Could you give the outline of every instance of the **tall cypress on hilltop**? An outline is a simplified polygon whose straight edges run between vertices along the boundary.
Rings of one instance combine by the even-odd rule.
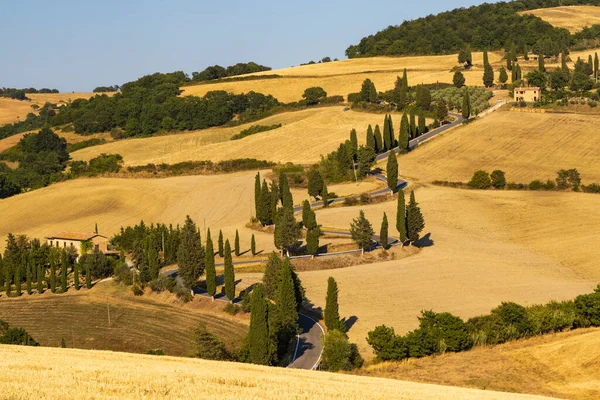
[[[397,213],[396,228],[399,233],[399,238],[401,242],[405,242],[407,238],[406,210],[405,196],[403,190],[399,190],[398,193],[397,209]]]
[[[324,320],[328,331],[338,330],[343,333],[346,331],[346,327],[344,323],[340,320],[339,311],[338,296],[339,292],[338,288],[337,283],[333,277],[329,277],[328,282],[326,299],[326,303],[324,311]]]
[[[259,209],[259,205],[261,190],[261,185],[260,174],[258,171],[255,177],[255,178],[254,201],[255,199],[255,216],[258,220]]]
[[[222,230],[219,231],[218,242],[218,253],[221,258],[225,257],[224,256],[224,240]]]
[[[373,131],[372,127],[369,123],[367,130],[366,137],[366,143],[367,147],[369,147],[373,149],[375,149],[376,145]]]
[[[597,52],[595,52],[594,59],[594,65],[593,70],[594,68],[594,76],[597,81],[600,67],[600,62],[599,57]]]
[[[388,221],[386,213],[384,211],[383,218],[380,230],[380,243],[381,245],[385,250],[388,246]]]
[[[408,69],[404,68],[402,79],[402,88],[404,89],[407,94],[409,89],[407,74],[407,70]]]
[[[414,191],[411,191],[409,203],[407,209],[407,236],[410,241],[414,243],[415,241],[419,240],[421,231],[425,228],[424,219],[419,206],[415,199]]]
[[[384,145],[382,135],[380,130],[379,125],[376,125],[374,133],[375,141],[375,147],[376,145],[375,151],[376,153],[380,153],[384,152]]]
[[[237,229],[236,230],[234,245],[234,252],[237,258],[238,257],[240,256],[240,244],[239,233]]]
[[[247,338],[248,348],[248,362],[261,365],[269,365],[271,361],[271,341],[268,326],[268,305],[263,284],[259,283],[255,285],[251,295],[251,312],[250,325]]]
[[[206,284],[208,294],[213,298],[216,293],[216,268],[215,264],[214,251],[210,228],[207,231],[207,235],[205,253],[205,262]]]
[[[388,187],[392,192],[396,189],[398,180],[398,165],[396,157],[395,151],[390,151],[388,157],[386,169],[387,181]]]
[[[225,293],[231,303],[232,303],[235,298],[235,276],[234,269],[232,261],[231,252],[231,247],[229,241],[230,240],[226,240],[225,245],[224,271],[224,279]]]

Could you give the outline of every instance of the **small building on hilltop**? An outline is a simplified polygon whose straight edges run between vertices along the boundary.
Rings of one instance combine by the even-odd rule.
[[[523,101],[526,102],[538,102],[541,98],[541,89],[538,87],[521,87],[514,89],[514,101],[519,102]]]
[[[67,232],[58,232],[60,233],[53,234],[46,237],[47,242],[50,247],[66,248],[70,247],[76,249],[78,257],[82,255],[82,244],[85,243],[84,247],[85,247],[90,251],[95,249],[104,253],[108,253],[108,240],[105,236],[95,233]]]

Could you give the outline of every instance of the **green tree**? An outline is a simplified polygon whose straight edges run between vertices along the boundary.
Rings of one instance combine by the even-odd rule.
[[[313,255],[317,253],[319,248],[319,238],[321,233],[319,227],[317,227],[307,231],[306,238],[306,249],[308,254]]]
[[[396,155],[394,151],[390,151],[388,157],[386,168],[387,182],[388,187],[393,193],[397,187],[398,181],[398,165]]]
[[[418,85],[416,91],[416,106],[421,110],[425,111],[429,111],[431,106],[431,94],[429,89],[422,85]]]
[[[354,219],[351,225],[350,230],[352,239],[364,253],[364,249],[370,247],[374,233],[371,223],[365,218],[363,210],[360,210],[358,218]]]
[[[508,75],[506,69],[503,67],[502,67],[499,72],[499,82],[503,85],[505,85],[507,83],[508,79]]]
[[[42,294],[44,290],[44,280],[45,276],[44,267],[40,264],[39,266],[38,264],[37,281],[37,289],[39,294]]]
[[[181,243],[180,243],[177,254],[178,268],[178,272],[182,279],[184,287],[190,289],[193,285],[204,272],[204,250],[201,243],[201,239],[195,223],[188,214],[186,218],[182,231]]]
[[[358,178],[364,178],[370,171],[374,163],[376,158],[376,154],[373,148],[368,147],[360,146],[357,155],[357,171]]]
[[[599,57],[597,52],[595,52],[594,59],[594,76],[597,82],[598,78],[600,69],[600,64]]]
[[[347,336],[343,333],[337,330],[329,331],[323,337],[323,348],[321,365],[321,369],[328,371],[336,372],[340,370],[344,370],[348,371],[362,366],[363,360],[359,353],[355,344],[349,343]]]
[[[545,73],[546,71],[544,57],[542,54],[538,55],[538,71],[542,73]]]
[[[218,242],[218,253],[221,258],[225,257],[224,256],[224,240],[222,230],[219,231]]]
[[[346,332],[346,326],[340,318],[339,311],[338,297],[339,293],[338,286],[336,281],[333,277],[329,277],[328,282],[326,298],[326,303],[324,311],[324,318],[325,324],[329,332],[330,331],[337,330],[341,332]]]
[[[261,187],[260,174],[258,171],[255,177],[255,188],[254,192],[255,208],[255,215],[258,220],[259,211],[259,208],[261,192]]]
[[[544,73],[540,72],[536,70],[537,71],[532,71],[528,73],[526,77],[528,82],[530,86],[540,87],[541,89],[545,89],[547,85],[547,75]]]
[[[252,256],[255,256],[257,254],[256,247],[255,235],[253,234],[252,233],[251,240],[251,252]]]
[[[492,182],[489,174],[483,170],[479,170],[474,173],[472,178],[468,184],[471,188],[476,189],[488,189],[492,186]]]
[[[79,270],[80,267],[78,262],[74,263],[74,269],[73,273],[74,281],[74,288],[75,290],[79,290],[80,289]],[[41,286],[38,282],[38,290],[40,291]]]
[[[208,331],[203,321],[199,322],[199,323],[195,333],[196,348],[195,357],[210,360],[229,360],[232,359],[224,344],[219,338]]]
[[[16,296],[20,296],[22,292],[21,291],[21,280],[22,282],[21,271],[21,267],[23,266],[19,265],[14,269],[15,273],[14,279],[15,287],[15,294]]]
[[[323,183],[322,194],[322,198],[323,208],[327,208],[329,205],[329,198],[328,191],[327,187],[325,183]]]
[[[506,185],[505,173],[503,171],[499,170],[495,170],[490,174],[491,182],[492,186],[497,189],[504,189]]]
[[[489,88],[494,86],[494,72],[492,66],[488,63],[484,68],[483,79],[483,83],[486,88]]]
[[[64,294],[67,290],[67,276],[68,260],[66,251],[63,249],[61,252],[61,290]]]
[[[369,147],[375,149],[376,146],[375,139],[372,127],[369,123],[367,130],[366,137],[366,143],[367,147]]]
[[[461,49],[458,55],[458,62],[462,64],[466,64],[467,67],[470,67],[472,64],[472,56],[471,49],[467,46]]]
[[[284,208],[288,207],[293,209],[293,200],[289,185],[288,179],[286,173],[280,173],[279,180],[279,189],[280,191],[282,204]]]
[[[465,85],[465,78],[461,71],[457,71],[454,73],[453,80],[453,84],[455,87],[460,89],[461,88]]]
[[[388,221],[386,213],[384,211],[383,218],[380,230],[380,241],[381,245],[385,250],[388,246]]]
[[[323,188],[323,180],[321,175],[317,168],[311,168],[308,173],[308,194],[316,199],[317,197],[321,195]]]
[[[425,134],[427,130],[425,117],[423,113],[421,112],[419,112],[418,117],[418,136]]]
[[[384,145],[382,135],[380,130],[379,125],[376,125],[374,133],[375,143],[375,149],[376,153],[382,153],[384,150]]]
[[[32,271],[32,263],[33,263],[31,255],[28,258],[26,266],[26,290],[29,295],[33,294],[32,293],[32,280],[33,276]]]
[[[350,132],[350,142],[352,143],[352,147],[355,155],[356,155],[358,148],[358,144],[357,133],[355,129],[353,127]]]
[[[398,146],[401,153],[406,153],[409,149],[410,131],[410,127],[407,115],[404,113],[401,119],[399,135],[399,141]]]
[[[261,191],[261,194],[259,202],[259,210],[257,217],[261,224],[265,226],[272,224],[272,220],[271,195],[266,180],[263,180]]]
[[[263,365],[270,365],[272,358],[271,341],[268,324],[268,304],[265,295],[265,290],[263,285],[259,283],[255,285],[251,295],[251,312],[250,325],[247,339],[248,351],[248,362]]]
[[[297,223],[294,217],[293,210],[288,207],[284,207],[275,225],[274,240],[275,246],[283,252],[287,252],[289,255],[289,250],[297,246],[298,239],[301,235],[301,233]]]
[[[398,190],[398,204],[396,208],[396,229],[400,236],[400,240],[403,244],[406,240],[406,201],[404,198],[404,190]]]
[[[295,291],[294,275],[289,258],[286,257],[281,264],[280,281],[277,290],[274,312],[269,317],[270,330],[277,332],[278,352],[280,356],[284,355],[288,347],[290,340],[294,337],[298,330],[298,306]]]
[[[409,89],[407,74],[407,70],[405,67],[403,71],[402,82],[402,88],[407,94]]]
[[[410,113],[410,136],[411,138],[415,138],[417,136],[417,132],[416,117],[414,112],[412,110]]]
[[[466,120],[470,119],[471,113],[471,104],[469,92],[468,88],[466,88],[466,89],[463,96],[462,109],[462,117]]]
[[[50,289],[52,293],[56,293],[56,269],[59,262],[60,255],[59,250],[55,248],[51,248],[49,257],[50,257],[49,263],[50,265]]]
[[[487,50],[484,50],[483,55],[483,61],[484,67],[490,65],[489,63],[489,59]]]
[[[240,250],[240,244],[239,233],[237,229],[236,228],[236,233],[234,243],[234,254],[237,256],[235,257],[239,257],[241,253]]]
[[[86,287],[87,289],[91,289],[92,285],[91,276],[91,264],[87,263],[86,266],[86,277],[85,275],[86,281]],[[52,268],[51,271],[53,270]]]
[[[388,115],[386,114],[384,119],[383,132],[383,149],[384,151],[389,150],[393,147],[391,143],[390,142],[390,127],[388,123]]]
[[[305,100],[307,105],[315,105],[327,97],[327,93],[323,88],[319,87],[310,87],[312,88],[307,88],[304,92],[302,96]]]
[[[374,103],[377,99],[377,92],[375,86],[371,80],[367,78],[363,83],[362,86],[360,93],[360,100],[366,102]]]
[[[279,196],[279,187],[276,181],[272,181],[270,185],[270,195],[271,203],[270,201],[271,211],[271,221],[275,221],[277,216],[277,211],[278,205],[280,201]]]
[[[232,303],[235,298],[235,276],[231,253],[231,247],[229,241],[230,240],[226,240],[225,245],[224,270],[224,279],[225,293],[231,303]]]
[[[411,191],[409,202],[407,209],[407,238],[413,243],[420,239],[420,234],[423,230],[425,226],[424,219],[419,206],[415,199],[414,191]]]
[[[310,203],[308,200],[304,200],[302,210],[302,222],[304,227],[306,228],[308,219],[312,210],[311,209]]]
[[[207,291],[210,296],[214,298],[216,291],[216,269],[215,262],[213,245],[210,228],[207,231],[206,245],[205,252],[205,262],[206,284]]]

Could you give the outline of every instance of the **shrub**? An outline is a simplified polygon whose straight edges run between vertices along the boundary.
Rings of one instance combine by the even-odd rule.
[[[225,306],[224,311],[231,315],[235,315],[239,313],[241,311],[241,307],[237,305],[229,303]]]
[[[110,136],[114,139],[117,140],[125,138],[126,136],[125,130],[119,127],[114,127],[116,128],[112,128],[110,132]]]
[[[523,190],[528,189],[528,185],[522,184],[521,183],[509,182],[506,187],[509,190]]]
[[[533,180],[528,186],[529,190],[536,190],[534,191],[541,190],[545,190],[546,186],[542,181],[538,180]]]
[[[250,304],[251,304],[250,300],[251,300],[249,287],[248,289],[243,290],[240,294],[241,300],[241,309],[244,313],[248,313],[251,312],[251,308]]]
[[[594,293],[577,296],[574,301],[574,304],[577,310],[578,318],[579,316],[578,323],[580,327],[595,326],[600,326],[600,293],[597,288]]]
[[[490,174],[491,182],[492,186],[496,189],[504,189],[506,185],[505,173],[503,171],[499,170],[495,170]]]
[[[204,323],[200,322],[195,332],[196,338],[196,350],[195,357],[211,360],[229,360],[231,357],[222,341],[217,337],[208,331]]]
[[[548,191],[551,191],[556,189],[556,185],[554,181],[549,179],[548,179],[545,185],[544,189]]]
[[[468,184],[470,188],[477,189],[488,189],[492,186],[492,182],[489,174],[482,170],[477,170],[474,174],[471,180]]]
[[[94,138],[76,143],[70,144],[67,145],[67,151],[70,153],[89,147],[106,143],[106,140],[102,138]]]
[[[151,355],[155,355],[160,356],[165,355],[164,351],[161,349],[150,349],[148,350],[147,350],[146,354]]]
[[[189,289],[187,289],[182,286],[176,285],[173,292],[177,295],[178,299],[179,299],[185,303],[190,302],[193,298],[193,297]]]
[[[143,289],[138,285],[136,284],[134,284],[131,288],[134,295],[137,296],[142,296],[144,293]]]
[[[358,351],[356,345],[350,344],[345,334],[337,330],[333,330],[326,333],[323,337],[323,348],[321,365],[321,369],[334,372],[341,370],[349,371],[355,368],[359,368],[362,364],[363,360]]]
[[[372,200],[371,196],[369,194],[365,193],[364,193],[360,195],[359,200],[360,204],[370,204]]]
[[[353,197],[346,197],[343,202],[344,206],[353,206],[357,205],[359,201],[357,198]]]
[[[382,325],[377,327],[372,331],[368,332],[367,342],[373,349],[378,360],[386,361],[387,360],[401,360],[408,357],[408,350],[402,337],[396,335],[393,328]]]
[[[128,286],[132,284],[132,275],[131,270],[127,264],[123,262],[119,262],[115,264],[114,273],[114,277],[116,281],[123,284]]]
[[[150,281],[149,285],[152,291],[159,293],[165,290],[167,290],[172,293],[173,293],[177,284],[176,280],[170,277],[160,274],[155,280]]]
[[[573,301],[557,302],[553,301],[545,305],[535,305],[527,308],[527,317],[531,325],[532,334],[543,334],[562,331],[572,327],[577,318],[577,309]]]

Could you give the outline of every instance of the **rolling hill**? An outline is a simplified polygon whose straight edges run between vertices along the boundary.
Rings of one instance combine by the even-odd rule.
[[[595,24],[600,24],[600,6],[588,6],[568,6],[551,8],[547,8],[525,11],[524,11],[519,14],[532,14],[538,17],[556,27],[568,29],[572,34],[580,31],[585,27],[589,27]]]
[[[528,393],[574,399],[597,399],[600,395],[600,374],[597,367],[600,357],[598,350],[600,343],[600,329],[584,329],[532,338],[492,347],[479,347],[467,352],[455,354],[449,354],[397,363],[384,363],[365,367],[357,373],[364,375],[491,390],[498,390],[510,392]]]
[[[3,374],[0,378],[0,389],[7,398],[38,397],[49,399],[69,398],[74,399],[105,398],[126,399],[153,398],[193,398],[197,397],[227,399],[317,399],[418,399],[541,399],[541,397],[503,393],[408,382],[394,380],[279,368],[274,368],[252,365],[170,357],[163,357],[84,350],[41,348],[1,345],[0,350],[0,367],[7,371],[18,371],[18,374]],[[54,383],[40,385],[41,381]]]

